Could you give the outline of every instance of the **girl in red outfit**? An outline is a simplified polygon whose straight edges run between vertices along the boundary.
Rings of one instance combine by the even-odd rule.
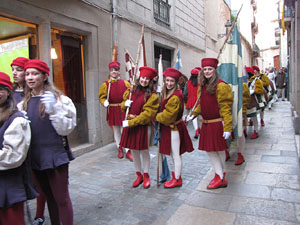
[[[198,81],[198,75],[201,70],[200,66],[195,68],[191,70],[191,75],[189,80],[186,84],[184,93],[185,92],[187,94],[187,98],[186,107],[188,114],[186,115],[189,115],[191,111],[197,100],[197,91],[199,86]],[[193,120],[193,125],[195,132],[194,138],[196,138],[197,139],[199,135],[199,121],[200,120],[197,119]]]
[[[218,60],[214,58],[204,58],[202,61],[202,70],[199,77],[200,85],[199,89],[200,101],[193,114],[193,116],[189,116],[186,121],[188,121],[201,114],[203,118],[200,134],[199,146],[199,150],[203,150],[207,152],[216,173],[214,178],[206,188],[211,189],[227,187],[227,182],[225,179],[225,150],[227,150],[226,139],[230,137],[232,130],[232,113],[231,115],[233,99],[232,91],[229,85],[220,79],[216,69],[218,64]]]
[[[174,172],[172,172],[172,179],[164,183],[164,188],[171,188],[178,187],[182,185],[182,180],[181,176],[182,170],[182,154],[186,152],[191,152],[194,150],[191,139],[186,128],[185,124],[181,119],[183,114],[184,106],[184,97],[182,92],[178,86],[178,81],[181,74],[177,69],[172,68],[168,68],[163,72],[164,78],[164,84],[161,97],[161,106],[160,113],[157,114],[156,119],[160,124],[161,135],[160,144],[160,153],[172,156],[174,167]]]
[[[126,107],[130,107],[129,111],[128,120],[123,120],[123,129],[120,144],[121,147],[132,149],[133,160],[136,171],[137,177],[132,186],[137,188],[144,180],[144,188],[150,188],[150,182],[149,174],[150,164],[150,159],[149,146],[151,134],[151,123],[157,112],[159,105],[158,97],[154,89],[153,78],[158,75],[155,69],[148,67],[140,67],[140,76],[137,82],[137,86],[133,88],[131,100],[128,99],[129,94],[129,90],[126,91],[123,96],[124,100],[121,104],[122,111],[126,111]],[[144,169],[142,168],[141,161],[142,156]],[[144,178],[142,175],[144,172]]]

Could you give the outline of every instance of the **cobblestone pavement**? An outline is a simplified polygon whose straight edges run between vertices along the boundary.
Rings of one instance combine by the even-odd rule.
[[[198,140],[193,138],[192,123],[188,127],[196,150],[191,153],[184,153],[183,158],[182,187],[173,189],[164,189],[162,185],[157,188],[156,181],[156,161],[157,147],[151,147],[150,151],[152,156],[150,173],[151,185],[150,189],[144,189],[142,185],[136,189],[131,186],[136,177],[133,163],[125,159],[118,160],[115,145],[111,144],[76,158],[70,165],[70,192],[74,210],[74,225],[81,225],[175,225],[257,225],[293,225],[300,224],[300,191],[299,178],[300,174],[297,147],[292,121],[291,107],[289,102],[276,102],[272,109],[265,112],[265,127],[259,127],[259,139],[249,140],[253,128],[248,127],[248,137],[246,141],[246,149],[244,153],[246,162],[238,167],[234,165],[237,150],[234,143],[230,151],[231,158],[227,163],[227,173],[228,187],[216,190],[207,190],[206,186],[212,178],[214,173],[206,153],[198,150]],[[29,203],[32,215],[35,211],[35,200]],[[46,214],[46,225],[50,224],[47,211]],[[169,157],[169,165],[173,168]]]

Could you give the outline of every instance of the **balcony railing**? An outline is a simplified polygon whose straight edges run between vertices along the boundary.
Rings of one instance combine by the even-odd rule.
[[[168,0],[155,0],[153,1],[154,7],[154,17],[157,23],[161,25],[163,25],[169,27],[170,25],[170,10],[171,6],[168,4]]]

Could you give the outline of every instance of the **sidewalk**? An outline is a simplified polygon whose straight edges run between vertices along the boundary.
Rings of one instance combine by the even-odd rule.
[[[151,147],[150,152],[152,157],[150,174],[151,182],[151,189],[144,189],[142,185],[136,189],[131,186],[136,177],[133,164],[126,159],[118,159],[115,145],[111,144],[89,153],[84,154],[73,161],[70,165],[70,192],[74,210],[74,225],[81,225],[151,225],[254,225],[293,225],[300,224],[300,173],[291,113],[289,102],[277,102],[271,111],[267,110],[265,114],[265,127],[259,129],[259,138],[255,140],[246,139],[246,149],[244,154],[246,162],[238,167],[234,165],[237,156],[235,148],[231,150],[231,158],[227,163],[227,170],[228,188],[209,191],[206,186],[212,178],[214,174],[207,156],[205,152],[197,150],[199,141],[192,137],[195,151],[183,155],[182,188],[164,189],[162,185],[157,188],[156,183],[156,161],[157,147]],[[30,202],[31,213],[34,217],[35,207],[35,200]],[[190,123],[188,129],[193,137],[192,126]],[[50,221],[46,212],[47,220],[45,224],[49,225]],[[248,128],[248,134],[252,133],[252,128]],[[169,165],[173,165],[169,157]]]

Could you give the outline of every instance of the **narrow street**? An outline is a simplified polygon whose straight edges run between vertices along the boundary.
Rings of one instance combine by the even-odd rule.
[[[291,106],[288,101],[274,103],[272,110],[265,110],[265,127],[259,127],[259,138],[251,141],[249,137],[252,133],[252,128],[248,126],[248,136],[246,140],[245,163],[239,166],[234,165],[237,156],[235,148],[231,149],[231,158],[227,163],[227,174],[228,188],[209,191],[206,186],[214,175],[206,153],[198,150],[198,140],[192,138],[195,149],[192,153],[183,154],[183,187],[173,189],[164,189],[162,185],[157,188],[156,181],[156,161],[157,147],[151,147],[151,154],[152,158],[150,175],[151,187],[145,190],[142,185],[136,189],[131,186],[136,177],[133,164],[126,159],[118,159],[114,143],[76,158],[70,165],[70,191],[74,209],[74,225],[125,225],[129,224],[150,225],[193,225],[251,225],[256,224],[265,225],[269,224],[278,225],[295,225],[300,223],[300,186],[299,178],[300,174],[297,150],[297,140],[300,136],[295,136],[292,123]],[[34,217],[35,207],[35,200],[30,202],[31,213]],[[189,132],[193,138],[192,124],[189,124]],[[47,212],[46,225],[51,225]],[[168,157],[169,166],[172,160]]]

